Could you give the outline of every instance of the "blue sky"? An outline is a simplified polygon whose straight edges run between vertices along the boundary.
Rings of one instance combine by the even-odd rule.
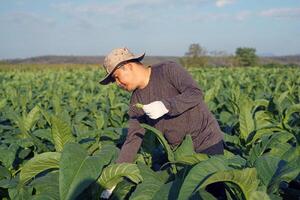
[[[197,43],[206,48],[208,52],[217,51],[222,51],[232,55],[237,47],[251,47],[256,48],[258,54],[275,55],[300,54],[300,0],[171,0],[104,0],[100,1],[92,0],[0,0],[0,59],[13,58],[20,58],[45,55],[105,55],[114,48],[126,46],[135,53],[145,52],[149,55],[176,56],[183,56],[191,43]]]

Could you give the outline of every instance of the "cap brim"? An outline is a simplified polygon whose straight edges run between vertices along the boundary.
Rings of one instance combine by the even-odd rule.
[[[117,64],[114,69],[101,80],[98,82],[103,85],[107,85],[107,84],[115,82],[114,78],[111,77],[113,76],[111,76],[116,69],[124,63],[126,62],[135,60],[140,61],[144,58],[145,54],[144,52],[143,54],[141,54],[132,58],[125,60]]]

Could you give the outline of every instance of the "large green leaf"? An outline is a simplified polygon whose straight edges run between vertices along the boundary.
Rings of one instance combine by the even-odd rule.
[[[57,152],[47,152],[45,153],[44,153],[37,155],[27,162],[22,168],[20,174],[20,181],[22,184],[26,184],[27,180],[28,181],[40,173],[46,170],[51,169],[58,169],[59,167],[59,162],[61,154]]]
[[[50,113],[40,107],[39,106],[39,110],[43,116],[46,120],[49,125],[51,126],[51,118]]]
[[[13,163],[16,158],[17,151],[19,147],[15,144],[11,144],[8,148],[0,147],[0,161],[2,164],[3,165],[8,169],[12,169],[13,167]]]
[[[0,181],[3,177],[4,178],[10,179],[11,178],[11,174],[9,170],[6,168],[0,165]]]
[[[205,92],[205,95],[204,100],[207,104],[208,103],[214,99],[217,94],[218,90],[218,88],[214,87],[212,88],[211,88]]]
[[[193,143],[191,136],[192,135],[186,135],[185,138],[177,149],[175,150],[174,155],[176,161],[181,159],[182,158],[186,156],[193,155],[195,153]]]
[[[31,196],[33,189],[33,187],[29,186],[28,186],[18,185],[20,186],[9,188],[8,191],[10,199],[17,200],[31,200],[32,198],[32,194]]]
[[[257,111],[255,110],[258,109],[260,107],[262,107],[267,108],[269,104],[269,101],[265,99],[256,99],[254,102],[254,106],[253,111]]]
[[[271,150],[266,154],[271,155],[278,157],[283,157],[286,153],[292,146],[288,143],[277,143],[276,146],[272,146]]]
[[[112,196],[111,195],[110,199],[113,200],[128,199],[128,197],[130,193],[129,193],[136,184],[130,181],[125,180],[121,182],[120,182],[114,190]]]
[[[190,198],[190,200],[217,200],[217,198],[212,195],[212,194],[208,192],[204,189],[200,189],[199,191]]]
[[[245,97],[243,98],[241,98],[241,100],[239,103],[239,111],[240,109],[239,117],[240,135],[241,138],[246,141],[247,138],[249,134],[253,132],[255,129],[253,117],[252,113],[253,103],[252,101]]]
[[[270,192],[274,193],[278,191],[280,182],[285,181],[289,182],[290,181],[294,179],[299,174],[300,170],[299,166],[300,162],[300,161],[299,157],[295,158],[296,159],[289,162],[284,161],[277,157],[267,155],[263,155],[265,156],[262,156],[256,160],[255,164],[256,170],[257,168],[258,175],[263,185],[264,185],[268,192]]]
[[[44,139],[49,141],[54,144],[53,138],[51,133],[51,129],[47,128],[49,129],[39,129],[32,132],[32,135],[36,136],[38,138]]]
[[[297,147],[290,147],[281,157],[281,159],[286,160],[284,161],[291,162],[292,160],[296,160],[299,156],[300,158],[300,146],[295,146]]]
[[[24,126],[26,130],[26,131],[30,131],[31,129],[39,118],[40,117],[39,108],[38,106],[35,106],[27,115],[24,119]]]
[[[214,156],[214,157],[199,163],[196,165],[190,170],[183,183],[179,193],[178,199],[183,200],[187,199],[192,196],[193,192],[196,192],[198,185],[203,183],[206,178],[212,174],[216,172],[230,169],[232,168],[227,165],[227,161],[224,158],[224,156]]]
[[[259,184],[259,180],[257,178],[256,168],[246,168],[241,170],[236,170],[220,171],[213,174],[209,177],[201,184],[200,183],[200,188],[204,188],[210,184],[218,182],[230,182],[235,184],[238,185],[241,190],[246,198],[247,199],[249,198],[252,192],[256,191],[257,188]]]
[[[264,184],[267,188],[270,183],[277,170],[279,167],[279,165],[284,165],[285,163],[284,161],[277,157],[270,156],[266,155],[259,157],[255,162],[255,167],[257,170],[258,175],[263,185]]]
[[[265,136],[260,140],[262,141],[258,142],[254,147],[253,146],[250,150],[248,161],[250,165],[253,165],[256,159],[261,156],[268,150],[275,148],[279,145],[278,144],[286,142],[292,138],[293,138],[293,135],[289,133],[285,133],[285,132],[283,133],[275,133],[272,135],[268,137],[269,136]],[[287,148],[286,151],[288,150]]]
[[[252,138],[248,138],[249,140],[248,139],[248,144],[246,145],[251,145],[255,142],[261,139],[265,136],[270,136],[274,134],[275,133],[280,132],[289,134],[287,133],[290,133],[278,127],[270,126],[272,127],[266,127],[255,131],[255,133]]]
[[[174,180],[169,178],[168,180],[163,181],[165,184],[161,186],[159,190],[158,190],[153,198],[154,199],[177,199],[178,197],[179,191],[181,187],[185,177],[188,172],[191,168],[190,166],[186,166],[182,168],[181,168],[175,176],[175,178]],[[171,180],[173,181],[170,181]]]
[[[59,167],[59,184],[60,198],[61,200],[70,199],[74,199],[86,188],[92,183],[96,181],[100,174],[104,166],[108,164],[111,160],[114,153],[109,145],[106,150],[106,146],[102,147],[100,151],[96,152],[93,156],[89,156],[86,150],[78,144],[74,143],[67,143],[63,149]]]
[[[280,183],[284,181],[287,182],[289,182],[299,176],[300,170],[300,157],[298,157],[293,160],[282,166],[283,165],[279,165],[275,175],[273,176],[268,188],[268,193],[274,193],[278,191]]]
[[[193,165],[199,163],[199,162],[207,160],[210,157],[206,154],[198,153],[193,153],[195,154],[183,156],[175,159],[177,160],[174,163],[184,164],[189,165]]]
[[[20,130],[20,135],[18,135],[22,138],[26,138],[30,136],[29,135],[27,128],[25,127],[24,118],[21,116],[14,110],[10,108],[6,111],[8,112],[5,114],[7,117],[9,119],[17,125],[17,126]]]
[[[60,117],[56,116],[55,118],[54,115],[51,119],[52,129],[51,127],[52,136],[53,138],[56,151],[62,151],[62,148],[63,150],[65,144],[69,142],[73,142],[74,141],[74,137],[73,137],[70,125]]]
[[[137,200],[152,199],[152,198],[160,188],[163,184],[164,183],[152,180],[146,181],[146,180],[139,184],[136,189],[133,193],[130,198],[130,200]]]
[[[224,138],[225,142],[230,143],[237,145],[240,145],[241,143],[240,138],[236,135],[230,135],[225,133],[224,136]]]
[[[178,163],[190,165],[193,165],[202,161],[206,160],[210,157],[206,154],[199,153],[195,153],[192,140],[191,135],[186,135],[185,139],[183,141],[174,153],[175,158],[175,162],[173,163]]]
[[[0,109],[4,108],[6,106],[7,100],[5,99],[1,99],[0,102]]]
[[[164,184],[162,186],[159,182],[159,186],[161,185],[161,186],[157,192],[156,190],[156,192],[152,199],[155,200],[167,200],[171,198],[169,198],[173,182],[168,182],[170,183]]]
[[[137,186],[135,190],[131,196],[130,195],[130,200],[135,200],[152,199],[157,191],[158,191],[163,184],[162,180],[158,177],[158,174],[157,174],[147,166],[143,164],[138,164],[138,167],[140,171],[143,181],[139,184]]]
[[[255,122],[254,120],[255,126],[255,130],[259,130],[265,128],[269,128],[275,125],[274,124],[272,121],[272,117],[271,113],[264,110],[262,110],[260,111],[255,112],[255,117],[254,115]],[[249,141],[249,138],[248,139]]]
[[[262,191],[255,191],[251,193],[249,199],[250,200],[271,200],[271,199],[268,195],[268,194]]]
[[[47,175],[38,178],[33,181],[32,180],[32,185],[35,189],[35,193],[36,193],[33,197],[34,200],[59,200],[59,192],[58,194],[59,188],[59,175],[58,171],[53,172],[47,174]]]
[[[292,116],[293,113],[300,112],[300,104],[295,104],[291,106],[286,110],[285,115],[283,121],[283,122],[286,128],[287,127],[291,129],[290,124],[289,126],[289,121]]]
[[[125,163],[120,163],[118,164],[114,164],[109,166],[104,169],[98,181],[100,184],[102,186],[106,188],[111,188],[116,185],[121,181],[122,181],[123,177],[127,177],[128,178],[136,184],[142,181],[142,177],[141,177],[139,169],[136,165],[137,164]]]
[[[175,160],[174,157],[173,151],[171,149],[168,143],[161,132],[158,130],[146,124],[141,124],[142,127],[148,130],[149,130],[156,135],[156,136],[160,142],[164,147],[166,151],[168,158],[169,161],[172,162]]]

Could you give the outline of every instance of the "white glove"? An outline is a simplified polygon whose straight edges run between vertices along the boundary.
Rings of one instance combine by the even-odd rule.
[[[144,110],[145,114],[149,116],[149,118],[154,119],[156,119],[160,117],[169,112],[169,111],[165,106],[162,101],[155,101],[149,104],[143,105],[142,109]]]
[[[116,186],[114,186],[110,189],[107,189],[102,192],[100,197],[106,199],[108,199],[111,195]]]

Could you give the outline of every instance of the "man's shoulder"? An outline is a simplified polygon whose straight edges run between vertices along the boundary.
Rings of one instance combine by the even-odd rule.
[[[165,61],[161,62],[151,65],[151,67],[156,68],[170,67],[175,66],[179,66],[179,64],[177,62],[168,60],[169,61]]]
[[[173,71],[177,71],[178,68],[182,68],[181,67],[177,62],[171,61],[164,61],[159,63],[158,63],[151,66],[152,70],[153,69],[154,73],[160,73],[158,74],[166,75],[172,73]]]

